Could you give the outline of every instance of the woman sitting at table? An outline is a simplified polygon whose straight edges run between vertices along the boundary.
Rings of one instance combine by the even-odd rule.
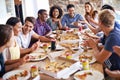
[[[61,20],[61,16],[62,18],[63,13],[62,9],[58,6],[54,5],[56,6],[52,6],[50,9],[49,16],[51,17],[47,19],[47,22],[50,27],[51,27],[52,31],[59,29],[61,30],[61,29],[65,30],[67,28],[62,27]]]
[[[85,13],[86,11],[85,15],[85,19],[88,21],[85,22],[88,26],[91,31],[98,36],[101,37],[103,36],[103,32],[99,29],[97,28],[99,28],[98,21],[98,12],[95,10],[94,9],[92,3],[88,2],[86,2],[85,5]]]
[[[94,33],[96,34],[97,33],[102,30],[98,27],[99,28],[96,28],[92,27],[87,21],[81,23],[86,23],[88,26],[93,32]],[[113,11],[114,12],[115,12],[114,8],[110,5],[106,4],[102,6],[101,9],[101,10],[108,9]],[[115,19],[115,28],[116,26],[119,30],[120,29],[120,25],[118,21]]]
[[[85,18],[88,22],[90,24],[94,27],[97,27],[98,25],[98,12],[95,10],[94,9],[92,3],[88,2],[87,2],[85,4],[85,10],[86,14],[85,12]]]
[[[26,58],[28,57],[26,55],[25,57],[18,60],[15,60],[16,63],[8,65],[7,66],[4,62],[3,53],[4,55],[3,51],[5,48],[9,48],[12,44],[14,41],[14,35],[12,27],[8,25],[0,25],[0,36],[4,36],[0,38],[0,77],[2,77],[4,73],[10,70],[15,68],[24,63]]]
[[[16,53],[16,50],[13,47],[12,52],[14,52],[18,56],[18,55],[24,56],[24,55],[33,51],[36,50],[37,47],[38,45],[37,44],[32,45],[30,48],[26,48],[27,49],[23,48],[20,46],[19,41],[21,40],[19,39],[19,34],[20,34],[20,32],[22,31],[22,25],[20,19],[16,17],[11,17],[7,21],[6,24],[11,25],[13,27],[13,31],[14,31],[14,38],[16,39],[14,40],[15,44],[19,45],[20,52],[17,49],[18,53]],[[10,53],[10,54],[13,54],[13,53]],[[19,54],[19,53],[21,53]],[[14,47],[15,47],[15,46]],[[14,56],[14,55],[13,56]],[[19,56],[20,57],[20,56]]]

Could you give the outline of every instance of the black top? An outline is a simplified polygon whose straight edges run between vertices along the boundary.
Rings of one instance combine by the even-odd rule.
[[[5,70],[4,59],[2,53],[0,53],[0,77],[2,77],[5,72]]]

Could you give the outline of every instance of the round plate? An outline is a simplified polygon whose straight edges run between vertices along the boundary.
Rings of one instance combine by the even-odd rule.
[[[74,79],[77,80],[103,80],[104,79],[104,75],[100,72],[95,70],[83,70],[85,71],[80,71],[74,74]]]
[[[37,61],[45,59],[45,58],[48,56],[43,53],[39,54],[41,53],[33,53],[28,55],[30,55],[30,57],[34,57],[29,59],[31,60],[29,61]],[[42,57],[39,57],[40,56]]]
[[[14,71],[7,72],[7,73],[3,75],[3,80],[6,80],[12,76],[17,75],[15,74],[20,74],[20,73],[25,71],[23,70],[12,70]],[[27,76],[23,77],[18,77],[17,80],[28,80],[30,77],[30,73],[31,72],[27,71],[28,72]]]

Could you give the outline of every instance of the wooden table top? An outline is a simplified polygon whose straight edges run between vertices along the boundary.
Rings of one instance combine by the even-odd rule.
[[[24,70],[22,69],[30,70],[30,66],[36,64],[38,66],[43,66],[44,62],[48,61],[48,59],[45,59],[45,60],[38,62],[29,62],[22,65],[18,68],[16,69]],[[57,79],[50,76],[46,74],[42,73],[40,73],[40,80],[74,80],[73,75],[75,74],[73,74],[67,79]],[[103,73],[103,68],[102,64],[96,62],[90,65],[90,69],[95,70],[97,70]]]
[[[17,69],[25,69],[30,70],[30,66],[35,64],[39,67],[43,66],[43,64],[47,61],[49,60],[47,59],[37,62],[29,62],[22,65]],[[103,72],[103,68],[102,64],[96,62],[90,65],[90,69],[95,70],[97,70],[104,74]],[[56,79],[50,76],[43,73],[40,73],[40,80],[64,80],[64,79],[60,79]],[[73,74],[67,79],[65,79],[65,80],[74,80],[73,76],[75,75]],[[38,52],[41,51],[40,49]]]
[[[96,63],[95,63],[91,65],[91,68],[95,70],[97,70],[103,73],[103,68],[102,64]],[[42,73],[40,73],[40,79],[43,80],[63,80],[65,79],[56,79],[52,77]],[[74,80],[73,75],[75,74],[72,75],[67,79],[66,80]]]

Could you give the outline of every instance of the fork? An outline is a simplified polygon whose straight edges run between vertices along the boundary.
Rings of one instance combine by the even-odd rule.
[[[110,69],[112,65],[110,61],[111,60],[107,60],[106,59],[105,64],[108,69]]]

